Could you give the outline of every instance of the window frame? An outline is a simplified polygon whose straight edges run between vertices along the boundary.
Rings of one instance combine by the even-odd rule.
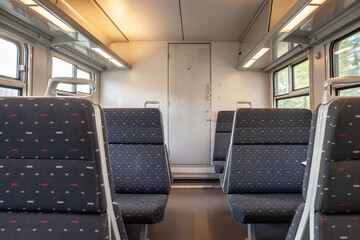
[[[308,58],[306,58],[301,61],[297,62],[293,64],[291,64],[292,68],[291,73],[292,71],[292,89],[293,91],[297,91],[310,88],[310,66],[310,62]],[[297,66],[305,62],[308,61],[309,77],[309,86],[307,87],[306,87],[295,89],[295,71],[293,70],[295,66]]]
[[[19,96],[24,96],[28,95],[29,89],[28,85],[30,76],[29,75],[29,71],[31,71],[31,54],[32,48],[26,43],[21,40],[13,36],[9,37],[4,32],[0,32],[0,39],[4,40],[14,44],[17,49],[16,72],[16,76],[15,78],[3,75],[0,75],[0,86],[4,88],[14,89],[19,90],[20,94]]]
[[[338,77],[339,71],[339,65],[334,54],[335,47],[338,43],[347,38],[355,34],[360,33],[360,28],[357,28],[347,33],[342,36],[331,41],[329,49],[330,63],[330,76],[333,77]],[[343,90],[360,87],[360,84],[349,84],[347,85],[341,85],[333,87],[330,91],[335,93],[336,96],[339,96],[339,91]]]
[[[51,54],[50,52],[50,78],[52,77],[53,59],[55,57],[63,61],[70,63],[72,66],[72,77],[77,77],[77,69],[90,73],[90,80],[93,80],[95,83],[97,87],[98,85],[98,72],[92,69],[91,69],[84,65],[67,57],[57,53],[52,52]],[[68,96],[88,96],[88,94],[76,90],[76,85],[73,84],[72,87],[73,91],[72,92],[57,90],[61,95]],[[96,95],[96,89],[93,95]],[[97,96],[94,96],[94,99],[97,99]]]
[[[276,108],[278,108],[278,101],[280,100],[284,100],[298,97],[302,97],[309,96],[309,105],[310,103],[310,95],[308,94],[302,94],[298,95],[295,95],[282,98],[280,98],[276,99],[275,104]]]
[[[271,75],[271,83],[273,87],[272,92],[272,104],[273,108],[278,108],[278,100],[286,99],[304,96],[309,96],[309,109],[311,109],[311,96],[310,92],[311,80],[311,66],[309,53],[304,53],[306,54],[302,55],[295,59],[290,60],[286,64],[282,65],[275,69],[270,73]],[[296,89],[294,89],[295,83],[294,72],[293,68],[298,65],[304,62],[308,60],[309,74],[309,86],[304,88]],[[275,92],[276,87],[275,82],[275,74],[286,68],[288,68],[289,89],[289,93],[285,94],[276,95]]]

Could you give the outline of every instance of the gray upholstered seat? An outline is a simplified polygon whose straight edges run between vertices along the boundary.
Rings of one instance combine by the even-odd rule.
[[[299,223],[305,223],[308,219],[309,215],[314,217],[314,225],[310,225],[310,235],[312,229],[314,232],[315,239],[358,239],[360,234],[360,187],[359,183],[360,161],[359,153],[360,137],[360,118],[358,113],[360,112],[360,98],[340,98],[328,103],[328,110],[326,114],[318,116],[318,108],[315,112],[313,120],[310,139],[314,141],[322,142],[318,140],[323,138],[323,142],[320,155],[314,155],[320,158],[313,159],[314,144],[310,142],[303,187],[303,197],[307,200],[304,208],[304,202],[298,209],[299,214],[294,217],[286,239],[289,240],[295,239],[297,233],[300,236],[309,231],[304,231],[303,227],[299,229]],[[319,163],[319,167],[318,171],[312,171],[311,175],[320,177],[314,179],[315,183],[310,181],[310,170],[313,163]],[[317,129],[322,129],[321,124],[325,127],[323,133],[318,136],[314,136]],[[316,187],[316,195],[308,195],[314,192],[309,189],[314,183]],[[306,210],[306,204],[312,205],[314,202],[315,212],[311,210],[311,207]],[[327,122],[317,124],[318,118],[322,118]],[[320,105],[321,111],[325,111]]]
[[[234,111],[219,111],[217,117],[214,146],[213,155],[213,159],[212,163],[214,167],[215,172],[221,174],[223,171],[225,163],[228,150],[230,145],[230,141],[233,122],[234,115]]]
[[[115,200],[122,208],[122,214],[124,222],[128,223],[145,224],[149,224],[156,223],[162,221],[164,216],[168,195],[166,194],[115,194]]]
[[[228,195],[228,199],[234,219],[243,223],[281,223],[290,222],[298,206],[302,202],[301,191],[304,169],[301,163],[306,157],[311,117],[311,111],[302,109],[237,109],[232,139],[233,139],[226,168],[223,187]]]
[[[294,212],[299,205],[302,201],[302,197],[301,194],[229,194],[228,199],[233,216],[236,221],[246,223],[282,223],[291,222],[294,215]]]
[[[0,181],[0,239],[87,239],[108,239],[110,226],[115,226],[108,221],[108,215],[114,214],[108,211],[107,201],[111,203],[112,199],[106,199],[106,193],[111,197],[111,178],[109,188],[105,189],[105,185],[108,169],[102,169],[106,165],[106,151],[97,150],[107,148],[102,138],[103,132],[99,133],[98,129],[102,127],[95,117],[97,107],[88,101],[74,98],[34,98],[0,98]],[[127,239],[125,229],[121,227],[120,231],[121,239]],[[121,217],[118,215],[118,226],[123,227]]]
[[[119,203],[125,223],[138,224],[152,224],[163,220],[164,213],[171,184],[169,166],[164,141],[161,114],[160,109],[150,108],[113,109],[104,109],[108,130],[109,152],[116,193],[115,199]]]

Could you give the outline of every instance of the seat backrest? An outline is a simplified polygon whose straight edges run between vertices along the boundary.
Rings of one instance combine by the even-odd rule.
[[[319,171],[318,185],[315,202],[315,211],[325,214],[360,214],[360,206],[359,202],[360,196],[360,128],[360,98],[339,98],[330,103],[328,110],[327,119],[325,129],[324,140]]]
[[[234,111],[219,111],[217,117],[215,135],[213,158],[214,161],[224,161],[226,160],[226,156],[230,145],[231,134],[234,116]]]
[[[161,114],[160,110],[156,108],[126,108],[122,109],[116,108],[108,108],[104,110],[107,124],[109,151],[112,170],[114,179],[116,193],[163,193],[168,194],[170,190],[170,175],[164,140],[163,128]]]
[[[97,230],[101,232],[104,240],[108,233],[107,222],[106,201],[100,152],[101,144],[98,140],[94,106],[90,101],[74,98],[0,98],[0,140],[1,144],[0,153],[0,212],[8,211],[29,218],[31,212],[56,213],[60,220],[62,216],[61,213],[66,213],[86,215],[92,215],[89,219],[100,218],[100,223]],[[61,229],[61,220],[59,224]]]
[[[296,193],[301,192],[301,185],[303,179],[304,169],[301,162],[306,160],[306,155],[308,146],[311,117],[311,110],[301,109],[243,109],[236,109],[234,128],[232,134],[231,146],[225,174],[226,191],[228,194],[235,193]]]

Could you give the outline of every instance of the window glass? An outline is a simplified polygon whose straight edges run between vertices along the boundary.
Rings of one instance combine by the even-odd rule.
[[[91,90],[90,89],[90,85],[77,85],[76,87],[76,91],[82,93],[90,94]],[[84,71],[80,69],[77,69],[77,77],[80,78],[91,79],[91,75],[90,72]]]
[[[279,99],[277,101],[277,108],[305,108],[309,109],[310,107],[309,101],[309,97],[308,95],[306,96],[302,96],[289,98]]]
[[[293,67],[294,86],[294,90],[301,89],[309,87],[309,64],[307,59],[306,61],[305,61],[294,66]]]
[[[334,73],[336,77],[351,76],[360,76],[360,31],[356,33],[351,35],[350,36],[335,43],[333,52],[334,60]]]
[[[360,87],[356,87],[352,88],[344,89],[339,89],[337,93],[338,93],[339,96],[360,96]]]
[[[276,72],[275,71],[274,80],[275,92],[275,96],[276,96],[289,93],[289,80],[288,67]]]
[[[52,77],[73,77],[73,65],[70,63],[60,59],[56,57],[53,57],[52,62]],[[57,90],[69,92],[74,92],[74,85],[70,84],[59,83],[57,87]]]
[[[0,59],[0,75],[7,77],[13,78],[17,78],[18,55],[18,47],[13,43],[9,41],[0,38],[0,52],[1,50]]]
[[[0,96],[20,96],[20,92],[21,93],[19,89],[10,88],[4,87],[0,87]]]

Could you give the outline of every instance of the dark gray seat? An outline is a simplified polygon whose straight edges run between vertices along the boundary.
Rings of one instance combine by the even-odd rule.
[[[156,223],[162,221],[164,216],[166,204],[167,203],[168,195],[166,194],[115,194],[115,200],[122,208],[122,212],[123,218],[126,223],[131,223],[135,224],[139,223],[144,224],[149,224]]]
[[[112,189],[111,178],[107,182],[106,145],[101,137],[105,132],[105,128],[99,133],[98,129],[102,129],[101,121],[96,120],[99,108],[88,101],[74,98],[32,98],[0,98],[0,105],[0,201],[0,239],[97,239],[108,239],[110,232],[110,227],[114,229],[115,216],[119,211],[106,196],[111,196]],[[121,239],[128,239],[119,214],[116,221],[120,231]],[[110,202],[111,206],[106,204]]]
[[[313,235],[317,239],[358,239],[360,234],[360,209],[359,205],[360,195],[360,175],[359,177],[360,167],[359,149],[360,141],[360,118],[358,113],[360,112],[360,98],[340,98],[332,101],[319,107],[319,114],[314,115],[311,138],[315,137],[315,145],[321,145],[321,147],[309,147],[309,158],[307,162],[306,173],[304,180],[304,199],[306,199],[305,207],[303,215],[299,214],[294,218],[288,233],[287,239],[295,239],[296,234],[307,237],[308,233],[307,227],[304,228],[304,224],[308,221],[309,217],[314,220],[314,224],[310,224],[310,235]],[[300,206],[298,212],[300,213],[303,207]],[[322,150],[317,154],[318,148]],[[315,136],[315,132],[320,133]],[[303,224],[299,229],[299,224]],[[313,189],[312,186],[318,186]]]
[[[285,223],[290,222],[297,208],[302,201],[301,190],[304,169],[300,162],[305,161],[308,146],[311,112],[304,109],[236,109],[235,123],[232,135],[232,143],[225,172],[224,189],[227,194],[232,213],[235,220],[244,223]]]
[[[138,224],[151,224],[159,222],[163,220],[166,205],[170,188],[170,174],[168,161],[164,141],[161,114],[160,109],[150,108],[146,108],[120,109],[110,108],[104,109],[108,130],[108,138],[110,158],[116,191],[115,200],[119,203],[125,223]]]
[[[315,239],[358,239],[360,235],[360,149],[360,98],[341,98],[333,101],[329,107],[327,120],[325,129],[324,140],[322,151],[318,184],[315,201]]]
[[[312,157],[314,149],[314,143],[316,128],[318,116],[318,107],[314,112],[311,123],[310,133],[309,140],[307,155],[306,161],[305,172],[303,182],[302,193],[303,201],[299,206],[294,216],[289,229],[288,233],[286,237],[286,240],[294,240],[299,226],[302,215],[304,210],[308,187],[310,172],[311,165],[312,161]]]
[[[219,111],[217,117],[215,135],[213,155],[213,160],[212,162],[215,172],[220,174],[223,173],[225,163],[227,154],[229,148],[233,122],[234,116],[234,111]]]

